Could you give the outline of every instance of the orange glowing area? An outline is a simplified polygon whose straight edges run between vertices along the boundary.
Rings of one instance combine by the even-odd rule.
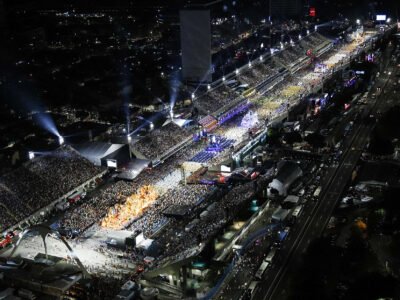
[[[125,203],[121,204],[117,204],[110,208],[105,218],[102,221],[100,226],[113,229],[120,229],[131,220],[141,215],[158,197],[158,193],[153,186],[144,186],[139,189],[137,193],[132,195],[128,197]]]

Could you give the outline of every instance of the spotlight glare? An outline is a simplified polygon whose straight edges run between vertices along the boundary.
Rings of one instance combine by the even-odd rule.
[[[239,70],[237,68],[235,71],[236,74],[239,74]]]
[[[211,85],[209,83],[207,86],[208,91],[209,90],[211,89]]]
[[[30,160],[32,160],[35,156],[35,155],[33,151],[29,151],[28,154],[29,161]]]
[[[64,143],[65,142],[63,137],[61,136],[59,136],[58,140],[60,145],[63,145]]]

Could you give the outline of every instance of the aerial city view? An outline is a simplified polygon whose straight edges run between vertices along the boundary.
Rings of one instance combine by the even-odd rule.
[[[400,0],[334,0],[0,0],[0,299],[85,299],[324,300],[400,300]]]

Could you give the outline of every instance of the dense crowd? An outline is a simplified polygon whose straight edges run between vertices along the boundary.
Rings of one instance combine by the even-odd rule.
[[[245,202],[247,200],[254,195],[254,182],[244,184],[234,187],[217,202],[214,202],[213,207],[206,216],[198,219],[199,221],[188,231],[183,230],[184,225],[176,221],[171,224],[164,235],[158,238],[158,242],[162,244],[164,248],[160,263],[163,264],[163,259],[179,258],[183,258],[186,250],[195,248],[200,242],[202,243],[207,241],[216,235],[218,231],[224,227],[228,222],[232,221]]]
[[[46,206],[74,189],[81,184],[89,180],[100,173],[102,169],[93,165],[93,164],[81,156],[74,150],[68,147],[64,147],[46,155],[35,158],[14,171],[4,175],[0,179],[0,205],[4,207],[6,212],[0,222],[0,228],[7,228],[10,224],[14,224],[38,210]]]
[[[124,181],[118,181],[100,190],[97,194],[93,196],[85,202],[71,210],[66,212],[60,224],[63,229],[82,232],[90,226],[102,219],[110,207],[119,202],[123,202],[127,197],[136,192],[136,186]]]
[[[278,68],[271,62],[273,61],[269,61],[268,64],[262,63],[257,64],[253,67],[243,72],[238,75],[238,79],[242,82],[249,84],[249,85],[254,87],[258,85],[269,78],[277,74],[278,72]]]
[[[150,207],[145,212],[142,217],[133,222],[129,228],[131,231],[142,232],[147,236],[151,236],[153,234],[153,230],[166,221],[166,217],[162,214],[166,208],[178,209],[183,206],[192,207],[212,189],[208,186],[200,185],[181,185],[168,191],[162,196]]]
[[[176,154],[154,170],[145,170],[130,182],[120,181],[112,183],[100,190],[93,196],[84,203],[71,210],[67,211],[61,222],[61,227],[67,230],[76,230],[81,233],[93,224],[99,222],[105,215],[109,209],[111,207],[118,203],[124,203],[127,198],[138,191],[141,186],[148,185],[164,186],[167,189],[171,189],[177,186],[180,180],[176,180],[172,174],[180,177],[180,172],[175,170],[177,167],[192,156],[202,148],[201,144],[185,148],[181,150]],[[141,221],[139,217],[136,223],[145,222],[146,218]],[[157,206],[160,201],[156,201],[155,205]]]
[[[210,114],[215,112],[219,109],[228,104],[234,101],[239,97],[238,94],[233,91],[228,85],[222,84],[222,85],[195,99],[196,105],[200,107],[204,113]]]
[[[172,122],[162,127],[155,129],[150,133],[134,144],[134,148],[135,148],[141,153],[150,159],[154,159],[160,156],[173,147],[182,142],[191,135],[189,131],[185,130]]]

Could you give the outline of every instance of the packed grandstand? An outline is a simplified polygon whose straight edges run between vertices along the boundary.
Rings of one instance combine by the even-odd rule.
[[[278,84],[287,89],[277,88],[267,94],[265,87],[253,96],[253,109],[257,111],[260,118],[264,119],[280,113],[285,109],[286,103],[307,86],[307,82],[299,83],[301,79],[279,71],[286,60],[306,57],[305,48],[329,44],[329,41],[316,32],[300,40],[302,47],[299,51],[291,47],[264,61],[257,60],[253,65],[234,74],[229,83],[223,82],[217,87],[205,92],[194,99],[194,105],[200,109],[199,124],[213,131],[219,123],[218,133],[226,136],[220,140],[227,143],[228,147],[222,147],[222,153],[211,156],[207,154],[210,144],[202,139],[196,142],[191,137],[196,134],[195,127],[183,128],[172,122],[154,130],[137,142],[133,144],[133,148],[147,158],[154,159],[161,156],[179,143],[187,141],[185,145],[155,169],[143,171],[131,181],[119,181],[105,186],[83,203],[68,209],[59,224],[62,228],[82,233],[93,224],[149,232],[159,224],[164,224],[166,217],[162,214],[163,210],[172,205],[191,205],[210,189],[197,186],[180,187],[181,173],[177,168],[183,163],[191,160],[196,163],[212,165],[221,161],[230,146],[241,142],[246,139],[246,131],[234,125],[224,125],[221,119],[237,113],[244,115],[251,106],[246,104],[241,111],[237,112],[232,104],[244,94],[235,87],[246,84],[247,90],[261,85],[274,76],[287,76],[286,80]],[[2,217],[0,227],[4,230],[17,223],[66,194],[104,170],[95,166],[69,147],[63,147],[53,153],[36,158],[13,172],[2,176],[0,190],[2,195],[0,201]],[[146,194],[142,198],[136,194],[146,185],[157,190],[149,203]],[[130,199],[141,199],[142,203],[141,207],[134,207]],[[215,116],[209,115],[218,110],[223,112]],[[131,217],[121,218],[127,210]],[[111,220],[118,215],[120,220]],[[277,84],[272,80],[271,85]]]

